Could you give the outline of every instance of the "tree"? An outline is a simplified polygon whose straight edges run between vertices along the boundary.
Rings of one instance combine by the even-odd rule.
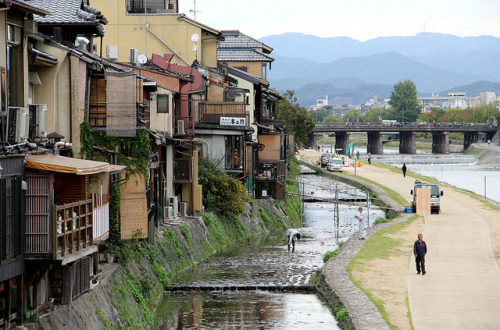
[[[365,112],[365,114],[363,116],[363,121],[366,122],[373,123],[380,122],[381,119],[383,119],[386,113],[386,110],[381,108],[373,108]]]
[[[360,121],[361,119],[361,112],[358,110],[352,110],[348,111],[344,114],[343,119],[344,122],[351,122]]]
[[[311,114],[305,108],[300,106],[297,102],[294,91],[288,90],[282,95],[283,99],[278,102],[276,106],[277,118],[286,122],[284,128],[286,133],[294,133],[295,142],[299,145],[306,145],[308,142],[308,136],[312,131],[315,125],[315,122]]]
[[[337,123],[342,122],[342,119],[337,116],[338,115],[332,114],[330,115],[329,115],[322,120],[322,123],[326,124],[333,123]]]
[[[473,114],[473,118],[472,118],[475,123],[489,123],[493,122],[496,118],[497,122],[500,118],[499,112],[494,103],[489,103],[491,104],[484,104],[479,106],[475,108]]]
[[[405,80],[394,85],[394,89],[391,93],[389,104],[395,109],[395,114],[398,121],[412,122],[416,121],[421,110],[417,97],[417,92],[415,84],[409,80]]]

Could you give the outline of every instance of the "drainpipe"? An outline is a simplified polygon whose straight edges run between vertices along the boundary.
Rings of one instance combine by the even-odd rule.
[[[72,104],[73,100],[72,85],[72,72],[71,57],[71,53],[70,51],[67,55],[68,62],[69,68],[69,74],[68,72],[69,78],[69,108],[70,112],[69,116],[70,124],[70,142],[72,142],[72,137],[73,129],[72,124],[73,126],[73,120],[72,116],[73,114],[72,112],[73,108]]]
[[[191,64],[186,60],[178,53],[163,40],[154,32],[150,29],[150,25],[149,24],[145,24],[146,30],[150,32],[152,34],[163,44],[178,57],[189,66]]]
[[[60,155],[60,149],[63,148],[72,148],[72,143],[64,142],[58,142],[54,144],[54,154],[56,155]]]

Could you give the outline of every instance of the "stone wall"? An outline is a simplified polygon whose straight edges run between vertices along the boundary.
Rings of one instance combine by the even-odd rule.
[[[176,221],[161,225],[155,233],[155,243],[151,245],[144,242],[140,243],[136,242],[126,249],[127,257],[125,262],[100,265],[99,283],[88,292],[75,299],[70,305],[58,306],[38,320],[36,327],[47,329],[73,329],[82,328],[95,329],[120,328],[151,328],[154,324],[155,309],[162,297],[164,288],[168,286],[175,274],[209,257],[216,252],[243,241],[272,232],[280,232],[293,225],[277,201],[267,200],[259,200],[250,202],[241,216],[221,219],[207,213],[203,216],[180,218]]]

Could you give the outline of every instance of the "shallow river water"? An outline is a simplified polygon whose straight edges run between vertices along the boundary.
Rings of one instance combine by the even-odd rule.
[[[287,248],[285,234],[250,240],[245,244],[216,255],[208,260],[181,274],[174,281],[174,286],[180,288],[201,288],[208,291],[173,291],[165,296],[157,311],[155,327],[162,329],[206,329],[210,328],[227,329],[324,329],[338,329],[336,321],[327,306],[316,294],[307,292],[310,278],[318,268],[322,267],[324,253],[337,247],[334,232],[333,222],[334,204],[327,202],[306,203],[302,226],[298,229],[302,236],[293,250]],[[314,196],[330,198],[334,197],[335,181],[314,175],[301,175],[298,180],[305,182],[305,192],[308,196],[314,191]],[[345,239],[358,229],[353,220],[357,205],[339,205],[340,239]],[[365,193],[344,184],[338,183],[339,197],[356,195],[360,197],[366,197]],[[370,208],[370,224],[379,216],[383,216],[383,212],[374,208]],[[268,290],[275,287],[285,288],[283,291]]]

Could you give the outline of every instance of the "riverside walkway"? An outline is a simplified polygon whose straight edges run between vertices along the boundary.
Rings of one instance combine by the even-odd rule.
[[[498,328],[500,321],[500,271],[498,265],[500,261],[500,212],[492,209],[473,197],[449,187],[443,187],[442,214],[425,216],[424,238],[429,248],[426,260],[427,275],[416,275],[413,253],[408,250],[409,268],[401,271],[407,272],[408,295],[411,314],[415,329],[491,329]],[[387,169],[366,165],[357,169],[357,175],[385,185],[409,200],[410,196],[409,192],[413,187],[414,178],[404,176]],[[353,168],[345,170],[354,173]],[[415,240],[418,233],[414,233]]]

